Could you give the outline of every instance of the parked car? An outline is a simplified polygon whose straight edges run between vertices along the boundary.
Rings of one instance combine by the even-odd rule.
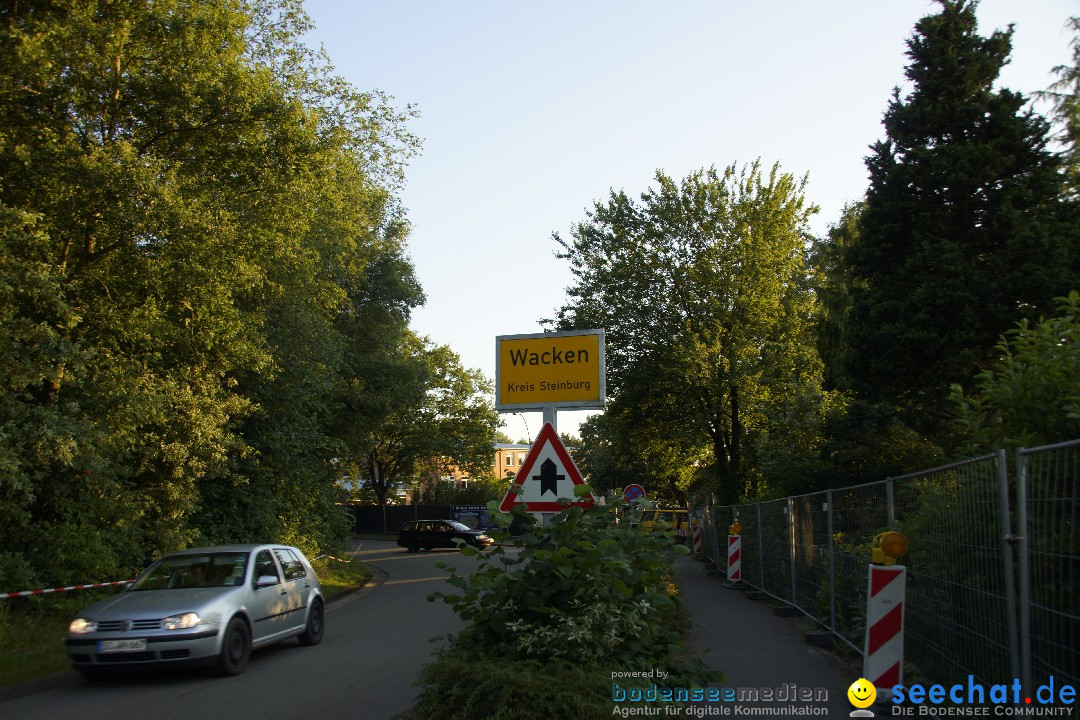
[[[416,552],[421,548],[428,550],[435,548],[455,548],[459,546],[454,539],[459,539],[472,546],[482,550],[493,544],[495,540],[478,530],[474,530],[459,522],[448,520],[415,520],[406,522],[397,532],[397,544],[408,549],[409,552]]]
[[[235,675],[245,671],[252,650],[294,636],[304,645],[317,645],[324,635],[324,603],[320,583],[308,559],[295,547],[267,544],[195,548],[162,556],[122,592],[85,608],[70,622],[65,645],[71,665],[90,680],[123,668],[176,667],[201,664],[214,665],[220,674]]]

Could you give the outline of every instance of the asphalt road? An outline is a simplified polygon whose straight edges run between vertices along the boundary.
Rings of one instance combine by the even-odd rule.
[[[327,607],[325,640],[316,647],[301,647],[294,638],[255,652],[244,674],[223,679],[198,670],[167,673],[145,673],[92,684],[73,672],[50,678],[41,691],[0,702],[0,718],[7,720],[48,720],[140,718],[151,720],[241,718],[353,718],[365,720],[389,719],[411,706],[418,690],[413,684],[419,669],[431,659],[442,642],[430,642],[459,630],[462,623],[446,604],[426,602],[426,595],[435,590],[453,590],[445,581],[447,573],[434,567],[437,561],[446,560],[463,570],[475,561],[451,551],[408,553],[388,540],[361,540],[358,556],[378,574],[378,584]]]

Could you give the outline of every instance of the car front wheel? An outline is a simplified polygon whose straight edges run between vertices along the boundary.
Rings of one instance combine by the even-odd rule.
[[[233,618],[229,623],[225,632],[221,653],[218,660],[217,667],[218,673],[224,675],[238,675],[244,671],[249,661],[251,650],[251,641],[250,632],[245,622],[239,618]]]
[[[318,644],[322,639],[324,631],[324,609],[321,601],[317,600],[312,605],[310,610],[307,624],[303,633],[299,635],[299,642],[303,645],[310,646]]]

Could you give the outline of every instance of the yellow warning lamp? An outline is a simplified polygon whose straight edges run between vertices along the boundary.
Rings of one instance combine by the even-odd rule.
[[[872,541],[872,554],[871,563],[881,565],[893,565],[896,560],[906,554],[908,547],[908,542],[905,536],[899,532],[891,531],[878,534]]]
[[[730,524],[728,532],[729,535],[741,535],[742,526],[737,519]]]

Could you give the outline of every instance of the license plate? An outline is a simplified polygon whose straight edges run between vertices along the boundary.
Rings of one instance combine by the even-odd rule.
[[[147,643],[146,639],[125,639],[121,640],[111,640],[99,641],[97,645],[97,651],[100,653],[110,653],[140,651],[145,651],[147,647]]]

